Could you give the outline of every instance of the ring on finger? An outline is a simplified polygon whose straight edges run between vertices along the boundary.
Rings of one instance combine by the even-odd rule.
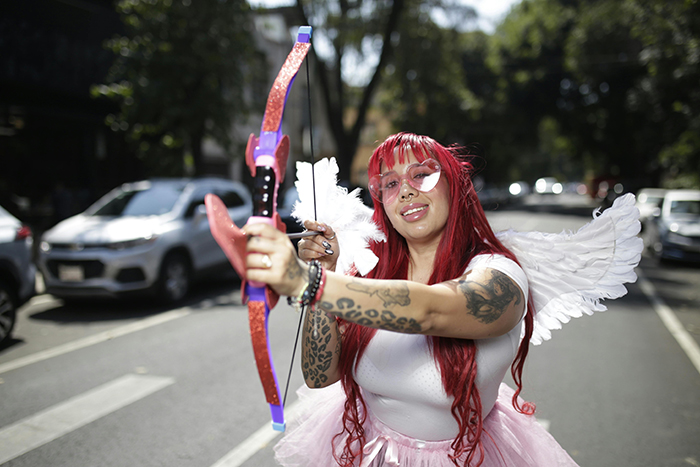
[[[335,233],[329,238],[328,239],[328,240],[332,240],[335,239],[336,235],[336,233]]]
[[[266,253],[262,258],[262,263],[264,267],[269,269],[270,268],[272,267],[272,262],[270,258]]]

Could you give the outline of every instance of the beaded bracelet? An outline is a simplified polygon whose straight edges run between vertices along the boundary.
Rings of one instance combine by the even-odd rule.
[[[318,286],[320,279],[320,264],[317,260],[312,260],[309,265],[308,278],[308,285],[303,294],[302,295],[302,306],[306,307],[310,304],[317,291]]]
[[[287,302],[299,311],[304,308],[311,305],[316,301],[315,299],[318,293],[322,280],[325,276],[325,271],[318,260],[312,260],[309,264],[308,280],[306,285],[296,299],[292,297],[288,297]]]
[[[321,268],[321,277],[320,282],[317,293],[315,295],[311,303],[312,306],[319,301],[320,301],[325,286],[326,278],[326,270],[323,268]]]

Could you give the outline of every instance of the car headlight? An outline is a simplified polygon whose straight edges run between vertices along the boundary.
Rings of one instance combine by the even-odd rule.
[[[121,250],[128,249],[148,244],[153,242],[157,239],[157,235],[146,237],[142,237],[135,239],[124,241],[111,243],[107,245],[109,249],[114,250]]]
[[[689,238],[676,233],[670,232],[669,232],[667,236],[667,241],[671,243],[683,245],[688,246],[692,245],[692,239]]]

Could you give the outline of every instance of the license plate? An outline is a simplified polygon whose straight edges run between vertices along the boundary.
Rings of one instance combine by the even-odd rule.
[[[58,270],[59,280],[66,282],[82,282],[84,279],[84,272],[82,266],[70,265],[59,265]]]

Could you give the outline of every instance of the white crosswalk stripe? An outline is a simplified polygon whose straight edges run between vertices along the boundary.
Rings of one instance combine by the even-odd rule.
[[[274,431],[269,421],[213,465],[210,467],[239,467],[259,451],[265,448],[277,437],[282,433]],[[298,415],[299,405],[298,401],[285,408],[285,417],[288,424],[294,420]]]
[[[17,422],[0,430],[0,465],[56,439],[106,415],[137,401],[175,382],[173,378],[147,375],[135,375],[129,374]]]

